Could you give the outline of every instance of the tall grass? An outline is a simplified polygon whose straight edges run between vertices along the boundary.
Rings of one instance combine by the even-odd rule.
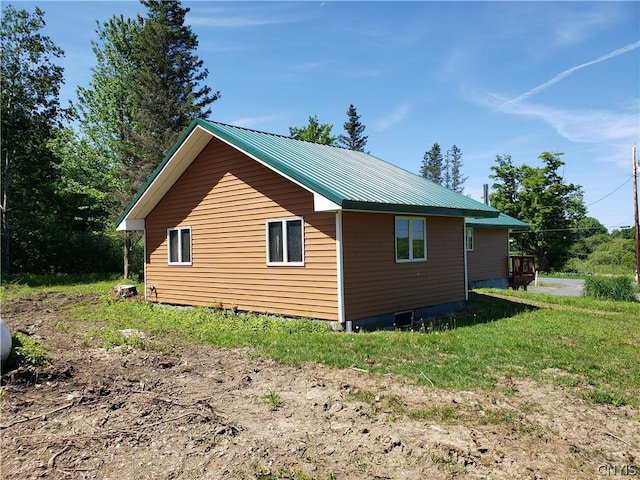
[[[635,300],[635,288],[628,276],[594,276],[586,279],[584,289],[584,295],[590,297],[598,299],[630,302]]]

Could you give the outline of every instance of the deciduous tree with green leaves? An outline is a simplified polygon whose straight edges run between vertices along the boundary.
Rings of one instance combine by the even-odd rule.
[[[303,127],[290,127],[289,129],[291,138],[299,140],[328,145],[335,145],[337,136],[330,135],[333,127],[333,124],[320,124],[317,115],[309,116],[307,125]]]
[[[520,234],[519,240],[524,251],[536,255],[540,270],[546,271],[560,268],[567,259],[570,247],[574,242],[579,222],[586,214],[581,186],[570,183],[566,183],[558,171],[565,164],[561,159],[562,153],[543,152],[539,157],[543,165],[535,168],[525,164],[518,167],[514,166],[510,156],[497,156],[496,165],[491,167],[494,173],[489,177],[494,180],[493,191],[490,196],[492,206],[529,224],[530,232]]]
[[[48,37],[41,32],[45,25],[44,12],[36,6],[32,14],[10,5],[3,9],[0,33],[2,47],[1,66],[1,130],[0,134],[2,165],[1,198],[2,272],[6,274],[12,268],[23,271],[41,271],[54,261],[48,246],[52,229],[56,230],[57,220],[55,189],[57,159],[48,146],[48,141],[53,138],[65,115],[59,104],[59,90],[63,80],[63,68],[55,63],[63,55],[63,51]]]

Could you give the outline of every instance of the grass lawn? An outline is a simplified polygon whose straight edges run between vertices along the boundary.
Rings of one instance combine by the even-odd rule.
[[[91,322],[90,336],[100,339],[105,347],[128,343],[139,348],[169,349],[174,345],[190,342],[205,342],[216,346],[234,348],[247,347],[257,355],[269,357],[279,362],[302,367],[308,362],[316,362],[340,368],[357,367],[375,374],[393,374],[415,382],[445,389],[468,390],[479,389],[509,391],[509,378],[526,378],[542,382],[555,382],[574,389],[576,394],[597,403],[640,406],[640,303],[606,302],[582,298],[554,296],[521,291],[483,290],[472,292],[467,310],[445,320],[455,328],[433,332],[383,331],[350,334],[332,331],[326,322],[294,321],[253,314],[241,314],[201,308],[183,309],[161,307],[135,299],[113,301],[110,295],[114,282],[110,279],[103,282],[29,286],[16,282],[2,286],[2,300],[7,301],[21,296],[50,291],[63,292],[78,297],[78,301],[65,306],[68,319],[59,326],[73,332],[76,322]],[[126,338],[118,332],[125,328],[139,329],[152,336],[148,339]]]

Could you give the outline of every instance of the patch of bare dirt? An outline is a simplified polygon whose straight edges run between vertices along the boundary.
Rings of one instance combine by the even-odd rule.
[[[6,479],[58,478],[63,479],[259,479],[284,478],[351,479],[446,479],[450,478],[581,479],[603,478],[615,471],[637,474],[640,455],[640,414],[631,407],[596,406],[578,398],[572,389],[505,378],[510,394],[441,390],[408,384],[395,377],[370,375],[353,369],[340,370],[312,364],[296,369],[252,356],[250,351],[217,349],[201,345],[186,345],[170,353],[124,349],[103,350],[81,342],[82,332],[60,327],[66,321],[61,307],[74,299],[34,297],[3,305],[3,318],[13,332],[18,331],[41,338],[54,362],[41,370],[4,372],[0,402],[1,478]]]

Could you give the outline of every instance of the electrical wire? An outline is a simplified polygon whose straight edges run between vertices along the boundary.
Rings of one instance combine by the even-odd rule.
[[[633,177],[633,175],[631,175],[625,182],[616,188],[612,191],[601,198],[585,206],[588,207],[600,202],[619,190],[630,181]]]

